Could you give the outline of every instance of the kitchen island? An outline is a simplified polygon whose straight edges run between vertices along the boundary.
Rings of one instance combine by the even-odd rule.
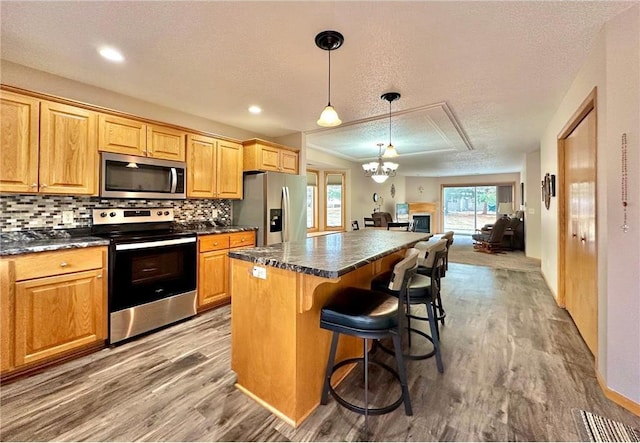
[[[304,241],[233,251],[229,253],[231,264],[232,330],[232,368],[237,376],[237,387],[272,412],[293,426],[299,425],[319,404],[331,334],[319,327],[320,310],[325,303],[338,289],[348,286],[367,288],[375,275],[388,270],[404,256],[404,251],[419,241],[428,239],[432,234],[368,229],[310,238]],[[341,336],[336,361],[362,355],[362,341],[353,337]],[[348,368],[334,375],[336,382],[346,375]]]

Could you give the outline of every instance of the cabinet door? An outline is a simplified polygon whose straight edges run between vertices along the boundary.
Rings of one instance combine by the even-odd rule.
[[[263,170],[272,171],[279,171],[280,165],[280,150],[277,148],[273,148],[265,146],[260,146],[258,154],[259,165],[259,169]]]
[[[216,180],[216,197],[230,199],[243,199],[243,150],[241,144],[219,140],[217,149],[215,174]]]
[[[31,193],[38,191],[38,156],[39,100],[4,91],[0,91],[1,146],[2,158],[2,166],[0,170],[0,192],[8,192]]]
[[[95,195],[98,171],[97,136],[96,114],[92,111],[51,102],[43,101],[41,105],[40,161],[39,168],[39,189],[41,193],[62,194],[74,194]]]
[[[198,294],[198,309],[206,308],[210,305],[219,304],[229,299],[228,290],[228,277],[229,267],[228,250],[221,250],[212,252],[200,253],[199,257]]]
[[[215,189],[215,160],[217,140],[209,137],[194,135],[189,134],[187,138],[188,153],[187,162],[187,197],[199,198],[210,198],[214,197]]]
[[[282,172],[294,174],[298,174],[298,153],[291,151],[285,150],[281,150],[281,160],[280,164]]]
[[[181,131],[172,128],[154,125],[147,125],[147,155],[154,158],[181,161],[185,161],[185,133]]]
[[[0,260],[0,342],[1,351],[0,356],[0,372],[4,372],[13,368],[14,362],[13,354],[14,332],[14,325],[13,321],[15,296],[14,291],[15,275],[13,271],[13,260]]]
[[[15,301],[15,359],[16,365],[32,363],[48,359],[78,348],[104,340],[106,336],[106,304],[102,269],[59,276],[24,281],[16,284]]]
[[[99,114],[99,127],[98,125],[99,136],[98,149],[101,151],[131,155],[141,156],[146,154],[146,126],[144,123],[134,120],[122,118],[105,114]]]

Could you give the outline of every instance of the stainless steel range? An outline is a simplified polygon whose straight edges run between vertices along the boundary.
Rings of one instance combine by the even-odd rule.
[[[109,287],[108,296],[109,318],[109,340],[112,344],[195,315],[197,299],[196,285],[197,277],[197,238],[194,232],[177,232],[172,229],[174,217],[173,208],[136,209],[108,208],[93,210],[92,235],[110,238],[109,255]]]

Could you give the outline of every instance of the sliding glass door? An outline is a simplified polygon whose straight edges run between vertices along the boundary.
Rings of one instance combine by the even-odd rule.
[[[443,188],[444,231],[452,231],[462,234],[471,234],[483,226],[488,223],[494,223],[496,219],[497,195],[497,186],[447,186]]]

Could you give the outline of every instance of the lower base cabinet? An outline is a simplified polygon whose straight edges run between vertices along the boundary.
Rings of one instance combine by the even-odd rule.
[[[229,283],[229,263],[228,252],[231,250],[255,246],[255,231],[243,231],[229,234],[213,234],[199,237],[198,290],[198,311],[204,311],[230,302]]]
[[[3,259],[0,268],[2,289],[2,373],[17,371],[53,361],[90,347],[104,345],[107,335],[107,249],[102,247],[29,254],[10,259]]]

